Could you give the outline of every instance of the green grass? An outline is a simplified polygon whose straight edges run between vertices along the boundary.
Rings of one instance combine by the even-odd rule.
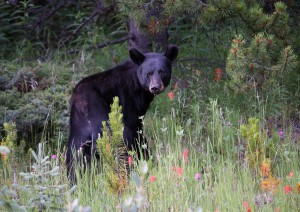
[[[281,159],[272,164],[273,175],[281,180],[278,191],[273,194],[261,190],[262,176],[248,168],[246,157],[239,159],[236,145],[239,139],[238,130],[233,126],[226,126],[225,122],[217,123],[212,112],[212,120],[210,124],[213,131],[206,134],[202,131],[194,132],[193,130],[199,128],[196,124],[198,120],[191,124],[190,129],[184,128],[184,135],[176,135],[179,126],[172,114],[164,116],[164,121],[150,115],[146,119],[146,133],[151,136],[150,144],[153,159],[149,163],[149,172],[143,176],[143,193],[144,199],[143,211],[185,211],[190,208],[194,210],[200,207],[205,211],[245,211],[244,202],[247,201],[253,211],[273,211],[278,208],[282,211],[295,211],[299,209],[298,203],[299,195],[295,189],[291,194],[286,195],[283,188],[286,184],[294,187],[299,180],[299,154],[292,150],[292,140],[287,136],[278,147],[290,151],[291,155],[286,157],[280,155]],[[91,206],[93,211],[98,210],[104,211],[117,209],[129,197],[136,193],[136,189],[132,180],[122,197],[121,204],[116,194],[108,192],[103,182],[105,172],[97,174],[85,174],[73,196],[79,198],[81,204]],[[272,198],[272,202],[264,204],[262,199],[259,207],[254,203],[259,196],[265,194]],[[188,159],[185,163],[182,155],[185,149],[189,150]],[[149,181],[149,176],[156,176],[156,182]],[[177,171],[178,166],[184,170],[181,175]],[[137,164],[131,171],[139,172]],[[200,179],[194,179],[197,173],[201,174]],[[294,174],[293,178],[288,177],[290,171]],[[162,130],[162,126],[167,126],[166,131]],[[220,145],[224,147],[220,153]],[[277,152],[283,152],[279,148]],[[97,173],[92,169],[91,173]]]
[[[197,211],[201,208],[205,211],[247,211],[246,201],[252,211],[299,211],[300,194],[296,187],[300,179],[299,135],[297,125],[290,123],[290,117],[299,118],[299,111],[295,108],[289,108],[286,90],[279,86],[268,97],[266,93],[259,98],[254,92],[244,96],[230,93],[224,88],[224,81],[216,82],[212,81],[214,67],[196,67],[201,71],[200,75],[195,74],[193,65],[179,62],[175,68],[173,76],[185,84],[174,89],[174,81],[165,92],[157,96],[145,118],[144,132],[148,140],[152,158],[148,162],[148,172],[143,174],[140,170],[143,162],[135,160],[131,170],[141,178],[142,189],[137,188],[136,178],[131,177],[127,187],[121,196],[111,193],[105,184],[105,175],[99,163],[95,163],[79,180],[76,188],[70,195],[64,162],[64,152],[67,135],[68,100],[76,82],[85,76],[104,70],[125,58],[125,45],[118,45],[91,53],[83,53],[71,56],[61,52],[44,62],[5,62],[0,67],[7,67],[9,72],[15,73],[24,67],[37,68],[34,78],[51,78],[52,80],[46,90],[39,90],[27,93],[2,92],[0,98],[7,103],[5,108],[0,105],[1,114],[7,115],[12,110],[28,109],[39,112],[40,107],[54,103],[50,111],[46,110],[44,115],[40,113],[38,118],[43,124],[42,133],[38,132],[31,140],[25,140],[26,145],[36,150],[35,143],[47,141],[46,155],[58,155],[58,159],[50,159],[51,163],[60,166],[60,174],[49,178],[44,186],[64,185],[63,206],[70,204],[78,197],[79,205],[91,207],[92,211],[120,211],[131,196],[135,201],[139,194],[144,198],[141,202],[141,211]],[[247,158],[247,141],[241,136],[240,125],[247,124],[249,116],[259,118],[259,129],[262,134],[262,142],[265,148],[269,148],[272,172],[272,176],[280,181],[277,191],[273,193],[261,190],[262,175],[258,172],[259,168],[249,166]],[[0,179],[0,187],[7,185],[16,192],[15,202],[28,208],[32,193],[13,187],[14,179],[20,187],[28,183],[17,173],[31,171],[32,159],[25,153],[19,158],[15,158],[17,148],[9,156],[11,165],[0,163],[2,168],[10,173]],[[289,184],[294,191],[286,195],[283,188]],[[174,101],[167,98],[170,91],[174,92]],[[27,99],[40,99],[41,103],[35,104]],[[34,117],[26,116],[21,121],[32,121]],[[278,138],[278,130],[284,131],[284,137]],[[190,151],[185,162],[183,154],[185,150]],[[15,105],[14,99],[22,99],[20,105]],[[4,199],[0,190],[0,199],[13,200],[9,196]],[[155,183],[149,180],[150,175],[156,177]],[[194,179],[197,173],[202,176],[198,179]],[[178,168],[182,168],[182,174],[178,173]],[[291,171],[294,177],[288,177]],[[59,193],[54,188],[52,193]],[[0,203],[0,211],[4,208]],[[183,52],[189,51],[183,47]],[[195,46],[192,52],[197,52]],[[45,122],[49,118],[52,122]]]

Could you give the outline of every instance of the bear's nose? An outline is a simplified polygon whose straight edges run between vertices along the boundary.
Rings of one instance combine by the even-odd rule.
[[[159,88],[157,87],[151,87],[151,92],[154,93],[158,93],[159,92]]]

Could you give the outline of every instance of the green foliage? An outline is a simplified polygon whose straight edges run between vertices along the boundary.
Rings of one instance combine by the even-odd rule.
[[[276,50],[279,48],[275,44],[273,36],[259,33],[252,40],[248,47],[246,46],[246,42],[241,35],[240,35],[233,39],[231,48],[227,58],[226,70],[231,79],[230,83],[228,84],[229,88],[237,92],[258,91],[263,89],[268,92],[270,90],[285,77],[287,73],[294,71],[298,63],[297,58],[290,46],[288,46],[281,51],[280,55],[277,55]]]
[[[259,123],[259,119],[255,118],[249,118],[248,120],[248,124],[246,125],[242,125],[240,126],[241,134],[245,141],[247,148],[247,155],[248,163],[251,169],[256,171],[264,157],[265,153],[265,148],[263,145],[263,138],[261,134]]]
[[[136,190],[136,194],[132,195],[134,196],[127,197],[123,204],[123,209],[125,212],[129,212],[141,211],[145,206],[146,208],[146,202],[144,193],[144,189],[145,185],[146,175],[148,171],[148,166],[147,162],[144,162],[140,164],[141,176],[140,176],[135,172],[131,172],[131,176],[135,186]]]
[[[20,206],[16,200],[15,200],[17,197],[17,193],[13,190],[9,189],[7,186],[3,186],[0,191],[0,210],[7,211],[18,211],[22,212],[23,211],[27,211],[25,208],[25,207]]]
[[[113,192],[119,195],[122,193],[127,184],[127,180],[126,157],[126,150],[123,139],[123,129],[124,127],[122,121],[123,114],[122,113],[122,108],[119,104],[119,98],[114,96],[113,102],[111,106],[111,111],[108,116],[109,116],[108,122],[109,124],[109,128],[106,121],[102,122],[103,127],[102,132],[102,136],[97,139],[97,146],[100,152],[104,167],[104,172],[106,175],[107,188]]]
[[[35,210],[42,210],[53,209],[57,210],[63,206],[64,202],[64,198],[65,193],[66,185],[59,184],[60,167],[54,164],[49,160],[49,156],[44,156],[45,152],[45,144],[40,143],[38,146],[38,150],[37,154],[33,150],[31,151],[33,158],[35,161],[31,167],[32,171],[27,173],[23,172],[20,172],[20,176],[22,176],[27,183],[24,185],[16,185],[18,189],[22,190],[26,192],[30,193],[30,199],[28,202],[28,208]],[[56,180],[53,179],[56,177]]]
[[[203,13],[201,17],[201,22],[206,24],[213,23],[223,23],[227,21],[237,25],[239,29],[245,30],[246,34],[250,34],[254,35],[261,32],[266,32],[269,34],[274,34],[277,38],[281,39],[286,40],[289,34],[288,19],[288,15],[286,11],[287,7],[284,3],[280,2],[275,3],[275,11],[270,15],[264,12],[261,5],[255,2],[251,3],[244,0],[237,0],[234,4],[229,0],[210,0],[208,6],[203,9]]]

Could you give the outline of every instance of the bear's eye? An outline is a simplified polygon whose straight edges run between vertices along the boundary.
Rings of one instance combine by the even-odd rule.
[[[164,76],[165,74],[161,69],[159,72],[160,76]]]
[[[147,78],[150,78],[152,75],[152,73],[147,73]]]

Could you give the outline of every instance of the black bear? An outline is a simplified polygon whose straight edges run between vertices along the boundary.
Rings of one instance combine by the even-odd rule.
[[[131,60],[123,63],[111,69],[88,77],[81,80],[76,86],[70,102],[71,111],[70,116],[70,131],[66,154],[67,173],[70,181],[75,180],[75,176],[73,163],[73,159],[76,158],[77,151],[81,148],[87,163],[90,163],[92,154],[97,154],[96,148],[96,140],[102,128],[102,121],[108,120],[108,115],[110,111],[110,106],[113,101],[113,97],[118,96],[122,108],[124,129],[123,134],[123,138],[124,142],[127,146],[127,150],[135,150],[139,153],[137,141],[139,135],[138,131],[142,129],[142,125],[140,116],[144,116],[149,106],[155,95],[163,91],[165,87],[169,85],[171,77],[172,70],[171,66],[178,53],[178,47],[174,45],[169,45],[165,54],[155,53],[140,53],[136,48],[131,48],[129,52]],[[146,151],[143,155],[147,157]]]

